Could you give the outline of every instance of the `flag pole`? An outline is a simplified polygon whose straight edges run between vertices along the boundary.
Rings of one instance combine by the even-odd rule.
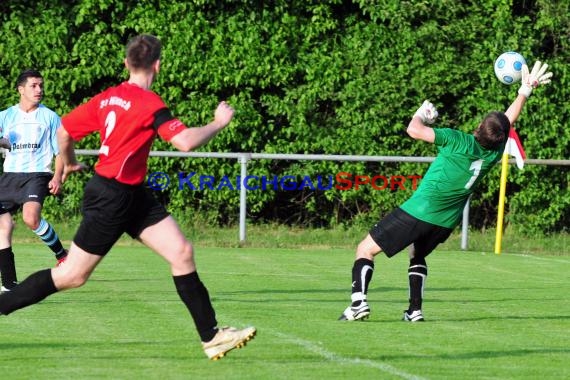
[[[500,184],[500,189],[498,211],[498,215],[496,233],[495,250],[495,254],[501,254],[501,247],[503,232],[504,206],[505,202],[506,186],[507,180],[509,153],[504,153],[502,157],[501,173]]]

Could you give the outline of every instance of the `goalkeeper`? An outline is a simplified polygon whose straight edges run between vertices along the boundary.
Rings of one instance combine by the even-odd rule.
[[[370,308],[367,302],[367,293],[374,269],[374,257],[382,251],[387,257],[391,257],[410,246],[410,259],[408,271],[409,285],[409,305],[403,316],[403,321],[416,322],[425,320],[422,311],[423,292],[428,272],[426,258],[440,243],[444,242],[459,223],[467,199],[482,179],[501,158],[509,132],[534,88],[550,82],[551,72],[545,73],[549,65],[537,61],[530,74],[527,65],[523,67],[522,83],[517,96],[506,112],[490,112],[472,134],[445,128],[432,128],[428,126],[436,120],[438,113],[432,103],[425,101],[414,115],[407,128],[407,133],[414,139],[436,144],[439,153],[429,168],[417,190],[409,199],[373,226],[369,233],[359,244],[356,251],[356,257],[352,270],[352,286],[351,303],[340,316],[340,320],[360,320],[369,317]]]

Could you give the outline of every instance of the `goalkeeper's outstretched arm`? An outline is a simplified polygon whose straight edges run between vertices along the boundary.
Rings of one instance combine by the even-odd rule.
[[[438,116],[438,112],[431,102],[425,100],[415,113],[406,130],[409,136],[415,139],[425,141],[431,143],[435,142],[435,133],[432,128],[426,124],[432,124]]]
[[[549,84],[553,75],[552,72],[546,72],[548,64],[536,61],[530,73],[526,64],[522,68],[522,72],[521,85],[518,91],[518,95],[514,102],[510,106],[505,113],[509,119],[512,126],[518,118],[526,101],[530,96],[535,88],[541,85]]]
[[[519,94],[517,97],[509,107],[506,111],[505,114],[508,118],[510,122],[511,126],[515,123],[519,116],[528,98],[523,95]]]

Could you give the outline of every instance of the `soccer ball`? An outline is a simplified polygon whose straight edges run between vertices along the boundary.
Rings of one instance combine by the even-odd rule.
[[[526,64],[524,57],[520,54],[516,52],[506,52],[502,54],[495,60],[494,67],[494,71],[496,75],[500,82],[507,85],[511,85],[520,81],[522,74],[522,66]]]

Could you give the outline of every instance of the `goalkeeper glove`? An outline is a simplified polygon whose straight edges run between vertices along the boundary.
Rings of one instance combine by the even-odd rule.
[[[526,64],[522,66],[522,74],[521,85],[517,93],[523,95],[527,98],[529,98],[534,88],[551,82],[550,78],[553,76],[552,72],[545,73],[548,67],[546,63],[542,64],[540,61],[536,61],[530,73]]]
[[[438,113],[436,109],[432,103],[427,100],[425,100],[415,113],[414,116],[416,116],[420,117],[420,118],[424,124],[433,124],[438,116]]]

